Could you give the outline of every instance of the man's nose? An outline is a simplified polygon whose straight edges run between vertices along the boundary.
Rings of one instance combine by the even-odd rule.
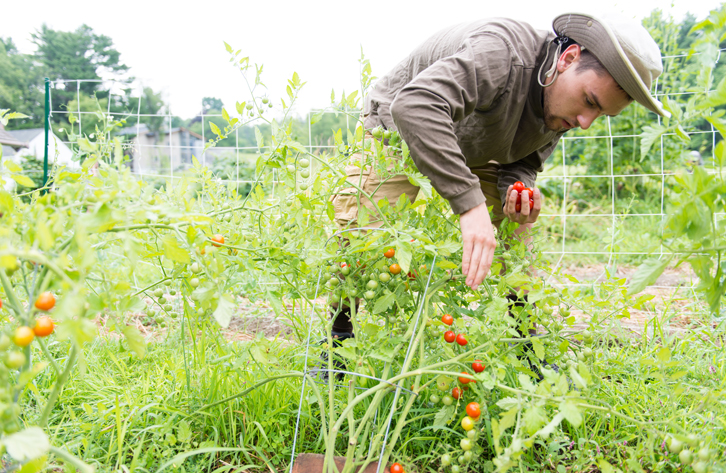
[[[589,128],[593,122],[598,116],[598,112],[594,111],[591,113],[587,113],[581,114],[577,116],[577,124],[581,129],[585,130]]]

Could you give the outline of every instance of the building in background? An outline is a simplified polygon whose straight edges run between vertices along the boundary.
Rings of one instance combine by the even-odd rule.
[[[3,147],[3,159],[9,159],[17,163],[22,165],[23,158],[27,158],[42,161],[44,160],[45,146],[45,130],[42,128],[37,128],[18,130],[5,130],[0,124],[0,143]],[[61,165],[69,167],[78,167],[77,163],[73,161],[73,152],[63,141],[54,134],[51,129],[49,132],[49,166],[57,165]]]
[[[179,172],[190,168],[192,164],[192,156],[201,156],[204,148],[204,141],[202,136],[183,127],[172,128],[170,132],[166,129],[155,131],[150,130],[146,123],[121,129],[115,134],[125,138],[126,154],[129,158],[132,172],[146,174],[170,173],[170,171]]]

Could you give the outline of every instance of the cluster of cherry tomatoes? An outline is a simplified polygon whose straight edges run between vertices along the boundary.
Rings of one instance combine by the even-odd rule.
[[[11,338],[4,334],[0,335],[0,351],[4,351],[10,348],[11,343],[20,348],[24,348],[31,344],[35,337],[46,337],[53,333],[55,325],[52,319],[48,315],[44,315],[37,318],[33,327],[23,325],[16,328]],[[55,296],[50,292],[44,292],[39,295],[34,304],[34,306],[37,310],[45,312],[49,311],[55,306],[56,300]],[[25,355],[20,351],[12,350],[7,353],[3,360],[7,367],[13,369],[18,369],[24,365],[26,361]]]
[[[531,210],[534,206],[533,191],[531,188],[525,186],[522,181],[516,181],[513,186],[513,191],[517,191],[517,200],[515,206],[516,213],[521,211],[521,194],[524,190],[528,192],[529,200],[529,207]]]

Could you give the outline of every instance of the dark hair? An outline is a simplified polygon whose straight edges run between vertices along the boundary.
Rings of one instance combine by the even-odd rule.
[[[576,74],[579,75],[589,70],[591,70],[600,77],[611,74],[594,54],[581,46],[580,56],[575,69]],[[559,42],[561,42],[563,50],[570,46],[578,43],[570,38],[564,38]],[[632,101],[633,99],[622,87],[617,81],[615,81],[618,88],[626,94],[628,101]]]

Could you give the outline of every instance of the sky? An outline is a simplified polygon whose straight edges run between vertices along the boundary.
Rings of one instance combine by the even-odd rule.
[[[317,1],[195,1],[161,2],[156,0],[113,2],[70,0],[64,2],[34,0],[31,15],[25,2],[6,2],[2,9],[5,19],[0,35],[12,38],[22,53],[34,52],[30,35],[44,23],[56,30],[73,30],[83,24],[92,27],[96,33],[110,36],[122,59],[141,84],[162,92],[174,115],[187,118],[200,113],[202,97],[220,97],[229,111],[234,110],[234,102],[248,100],[250,95],[240,72],[231,65],[224,44],[225,40],[253,63],[265,65],[262,79],[267,88],[255,92],[267,96],[277,103],[285,94],[286,81],[296,72],[305,83],[295,110],[299,115],[329,105],[331,90],[351,92],[359,87],[359,60],[362,50],[371,63],[374,75],[382,76],[431,34],[447,26],[480,18],[500,16],[526,21],[537,28],[551,30],[551,20],[559,14],[571,11],[591,13],[616,12],[640,20],[657,8],[679,21],[689,11],[701,19],[721,4],[715,0],[583,0],[576,5],[574,1],[548,0],[471,1],[467,0],[427,1],[368,0],[364,2]]]

